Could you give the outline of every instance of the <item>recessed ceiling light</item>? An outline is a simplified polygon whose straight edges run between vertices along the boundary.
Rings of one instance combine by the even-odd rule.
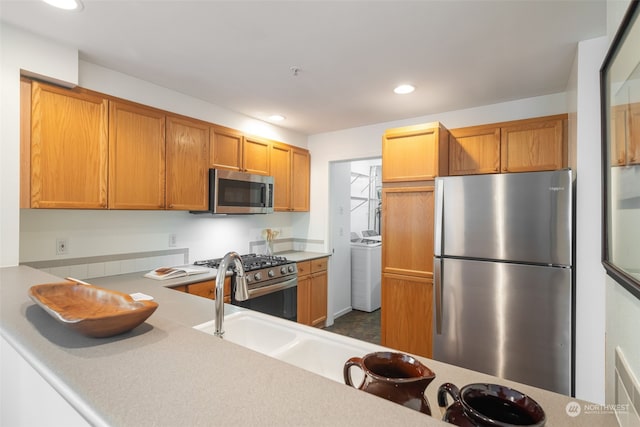
[[[397,94],[408,94],[414,91],[415,89],[416,88],[412,85],[408,84],[404,84],[397,86],[393,91]]]
[[[284,116],[277,114],[276,114],[269,116],[268,120],[269,119],[271,121],[280,122],[278,121],[282,121],[286,118]]]
[[[82,9],[84,4],[79,0],[42,0],[46,3],[55,7],[66,10],[73,10],[78,11]]]

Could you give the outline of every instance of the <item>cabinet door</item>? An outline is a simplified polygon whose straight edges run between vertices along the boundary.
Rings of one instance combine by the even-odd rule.
[[[271,174],[274,178],[274,210],[279,211],[289,211],[291,208],[291,176],[292,172],[291,161],[291,147],[285,144],[280,144],[274,143],[271,147]]]
[[[566,164],[566,147],[564,135],[564,122],[562,118],[544,120],[524,121],[520,124],[515,124],[501,128],[501,167],[503,172],[520,172],[562,169]]]
[[[310,320],[312,326],[324,327],[327,316],[327,289],[328,275],[326,270],[324,271],[312,274],[311,278],[310,293]]]
[[[309,151],[293,148],[292,155],[291,193],[291,209],[294,211],[304,211],[308,212],[310,209],[310,157]]]
[[[21,77],[20,86],[20,208],[31,208],[31,94],[32,90],[31,85],[31,81]]]
[[[185,285],[187,293],[203,297],[210,299],[215,300],[215,294],[216,280],[209,280],[207,281],[199,282]],[[231,285],[231,277],[226,277],[224,284],[224,303],[230,303],[231,301],[230,291]]]
[[[626,146],[628,138],[628,125],[627,121],[628,115],[628,105],[618,105],[611,108],[611,125],[610,164],[613,166],[622,166],[626,164],[627,159],[626,150]]]
[[[382,214],[381,229],[383,238],[382,243],[382,260],[383,272],[426,277],[432,277],[433,267],[434,186],[384,187],[382,191]]]
[[[238,171],[242,170],[242,152],[243,136],[240,132],[230,129],[216,126],[211,128],[210,133],[211,140],[210,147],[210,166],[213,168],[220,168]]]
[[[629,127],[627,146],[627,164],[640,164],[640,103],[634,103],[629,106],[629,110],[628,129]]]
[[[166,125],[166,186],[167,208],[178,210],[206,210],[208,206],[208,183],[209,125],[205,123],[169,116]]]
[[[310,305],[311,295],[311,275],[299,275],[298,279],[297,294],[297,322],[306,325],[311,325],[311,309]],[[300,274],[300,267],[299,272]]]
[[[419,125],[387,130],[383,136],[382,147],[382,174],[383,182],[417,181],[432,180],[437,176],[447,175],[448,163],[448,131],[438,123],[431,123],[424,125]]]
[[[165,205],[165,116],[164,112],[130,103],[118,101],[110,101],[109,133],[109,209],[163,209]]]
[[[105,209],[107,205],[108,119],[108,101],[102,97],[80,89],[69,90],[32,81],[31,108],[31,144],[30,155],[31,183],[30,188],[32,208],[70,208]]]
[[[245,136],[243,146],[243,170],[248,173],[264,175],[269,175],[271,171],[270,166],[270,141],[253,137]]]
[[[432,325],[433,283],[431,279],[392,275],[382,273],[381,308],[381,345],[426,357],[432,357],[432,346],[433,338]]]
[[[456,131],[452,131],[449,140],[449,175],[461,175],[495,173],[499,173],[500,161],[500,127],[481,127],[466,128]]]

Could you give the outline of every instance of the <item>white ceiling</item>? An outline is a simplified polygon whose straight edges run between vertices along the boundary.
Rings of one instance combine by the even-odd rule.
[[[78,48],[82,59],[202,99],[231,110],[262,119],[276,112],[288,117],[280,126],[307,134],[311,134],[561,92],[565,91],[578,41],[606,35],[606,0],[397,1],[149,1],[85,1],[82,12],[64,12],[37,0],[0,0],[0,18],[16,26]],[[397,96],[392,91],[395,84],[409,82],[418,88],[412,95]],[[296,77],[290,69],[293,65],[301,69]]]

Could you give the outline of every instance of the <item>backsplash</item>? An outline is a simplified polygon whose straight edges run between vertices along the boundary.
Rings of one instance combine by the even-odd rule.
[[[168,250],[99,256],[28,262],[21,264],[41,270],[59,277],[73,277],[77,279],[88,279],[98,277],[109,276],[151,270],[159,267],[184,265],[189,263],[189,249],[184,248]]]
[[[25,262],[20,264],[41,270],[59,277],[71,277],[82,280],[86,279],[145,271],[149,271],[162,266],[176,266],[189,264],[190,260],[188,247],[164,250],[110,255]],[[292,238],[274,239],[274,253],[294,250],[299,251],[324,252],[324,240],[315,240]],[[249,242],[249,253],[265,254],[266,249],[266,243],[263,239]],[[217,256],[224,256],[223,252]]]
[[[621,427],[635,427],[640,426],[640,386],[638,382],[626,361],[620,347],[617,347],[615,353],[615,411],[618,422]]]

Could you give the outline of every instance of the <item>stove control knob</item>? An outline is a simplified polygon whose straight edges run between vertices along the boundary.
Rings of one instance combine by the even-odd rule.
[[[288,267],[288,271],[291,273],[294,272],[294,267],[293,265],[289,265]]]
[[[261,272],[257,272],[259,273],[255,273],[254,277],[256,281],[258,281],[262,279],[262,276]]]
[[[287,272],[287,268],[286,266],[282,266],[280,269],[281,274],[286,274]]]
[[[273,270],[269,270],[268,272],[268,276],[270,277],[274,277],[275,276],[275,272]]]

